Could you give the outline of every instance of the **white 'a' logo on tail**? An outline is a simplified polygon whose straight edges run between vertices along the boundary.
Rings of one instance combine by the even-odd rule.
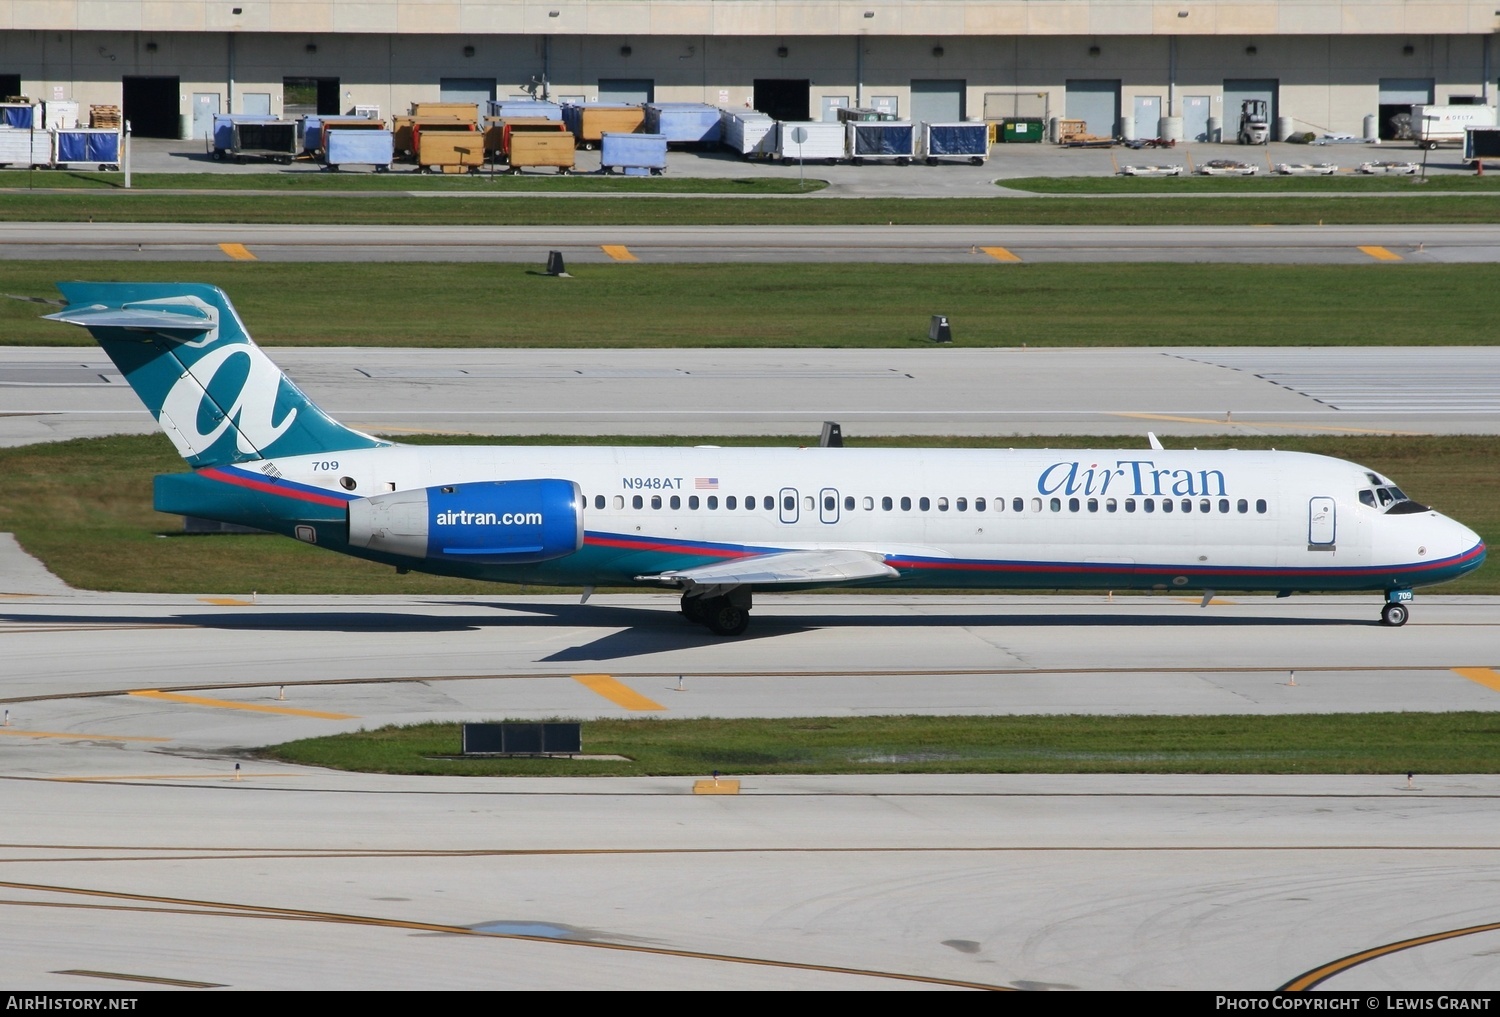
[[[213,446],[231,424],[235,425],[237,449],[242,453],[264,451],[290,427],[298,413],[296,407],[289,407],[279,424],[273,420],[282,377],[280,370],[254,346],[228,345],[213,350],[193,364],[173,386],[162,403],[159,419],[180,453],[186,457],[201,455]],[[213,429],[205,433],[198,430],[199,411],[214,377],[228,360],[236,355],[248,357],[249,369],[240,391]]]

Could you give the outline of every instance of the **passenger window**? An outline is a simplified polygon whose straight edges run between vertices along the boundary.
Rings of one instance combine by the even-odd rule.
[[[1042,499],[1039,497],[1033,497],[1031,500],[1031,511],[1036,512],[1042,511]]]
[[[700,506],[700,500],[698,496],[694,495],[689,497],[688,502],[688,506],[690,510],[697,510]]]
[[[1127,513],[1134,513],[1136,510],[1136,501],[1132,498],[1127,498],[1124,503],[1124,508]]]
[[[1142,504],[1142,508],[1145,513],[1150,514],[1155,511],[1155,504],[1153,498],[1144,498]]]
[[[1113,497],[1105,500],[1105,508],[1108,513],[1115,513],[1117,510],[1117,501]]]
[[[882,510],[886,511],[890,511],[893,509],[894,503],[892,498],[888,496],[883,496],[881,503]]]
[[[796,511],[796,501],[794,496],[787,495],[783,497],[783,509],[789,512]],[[811,504],[807,508],[812,509]]]
[[[957,498],[955,501],[955,506],[956,510],[962,512],[967,511],[968,503],[966,498]]]
[[[1068,500],[1068,508],[1070,512],[1078,512],[1080,508],[1080,500],[1075,497]]]
[[[940,497],[937,502],[937,506],[940,511],[945,512],[949,510],[949,500],[945,497]]]
[[[1230,505],[1229,501],[1226,497],[1225,499],[1220,499],[1218,505],[1218,509],[1220,513],[1228,513],[1230,510]]]
[[[831,495],[826,495],[824,499],[823,507],[825,511],[830,512],[835,511],[837,504],[837,499]],[[852,502],[848,507],[853,508]]]
[[[1171,499],[1163,498],[1161,505],[1161,510],[1165,513],[1170,513],[1174,511],[1174,506]]]
[[[681,500],[680,496],[674,495],[670,497],[670,509],[677,510],[681,508]]]
[[[604,509],[606,504],[605,496],[601,495],[595,495],[595,509]]]
[[[1097,498],[1089,498],[1087,502],[1087,508],[1089,512],[1094,513],[1098,512],[1099,508],[1099,502]]]
[[[1204,498],[1200,500],[1199,507],[1199,512],[1208,513],[1212,511],[1212,504],[1210,499]]]
[[[981,497],[974,500],[974,510],[977,512],[982,512],[986,511],[986,499]],[[997,511],[999,510],[997,506]]]
[[[1267,502],[1263,499],[1258,499],[1256,502],[1256,512],[1260,514],[1266,513],[1267,509]]]
[[[918,506],[920,511],[925,512],[930,511],[931,507],[931,502],[930,498],[924,496],[919,499]]]
[[[1182,511],[1185,513],[1191,513],[1193,510],[1193,504],[1192,500],[1188,498],[1184,498],[1181,503]]]
[[[1247,499],[1239,499],[1237,502],[1237,511],[1242,514],[1249,512]]]
[[[660,510],[662,507],[662,499],[660,495],[653,495],[651,499],[651,508],[655,510]]]
[[[632,499],[632,507],[635,509],[642,509],[644,505],[643,497],[640,495],[635,495]]]
[[[763,496],[763,508],[767,511],[774,510],[775,504],[773,496]],[[753,505],[749,506],[753,508]]]
[[[910,511],[912,507],[912,503],[911,498],[907,496],[903,496],[900,500],[900,506],[902,511]]]
[[[1052,512],[1057,512],[1061,511],[1061,499],[1053,497],[1050,501],[1049,507]]]
[[[725,501],[725,506],[726,510],[735,510],[738,506],[737,498],[734,496],[726,496]]]
[[[716,510],[718,507],[718,496],[709,495],[706,500],[706,505],[709,510]]]
[[[867,511],[874,511],[874,499],[870,495],[863,498],[863,508]]]
[[[803,497],[804,505],[804,509],[808,512],[813,512],[816,508],[816,502],[814,496],[808,495]]]
[[[852,496],[845,496],[844,505],[845,510],[850,511],[854,510],[856,506],[856,499]]]
[[[623,495],[616,495],[613,500],[615,509],[619,510],[623,510],[625,506],[625,500]]]

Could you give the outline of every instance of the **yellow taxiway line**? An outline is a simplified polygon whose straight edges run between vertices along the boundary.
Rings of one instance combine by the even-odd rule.
[[[221,243],[219,246],[221,250],[225,254],[232,259],[242,261],[257,260],[256,256],[249,251],[244,245],[236,243]]]
[[[606,674],[577,674],[570,677],[595,693],[628,710],[641,711],[663,711],[666,707],[638,693]]]
[[[638,261],[637,257],[624,245],[601,245],[601,248],[606,255],[616,262],[633,262]]]
[[[1371,245],[1357,247],[1361,252],[1374,259],[1381,261],[1402,261],[1403,257],[1382,246]]]
[[[1500,673],[1491,668],[1481,667],[1461,667],[1452,669],[1462,677],[1500,693]]]
[[[118,741],[162,743],[172,740],[166,737],[130,736],[81,732],[55,732],[28,730],[6,727],[0,727],[0,735],[35,738],[73,739],[105,741]]]
[[[982,251],[997,261],[1009,263],[1018,263],[1023,260],[1005,247],[981,247]]]
[[[163,692],[156,690],[136,690],[128,695],[191,705],[269,713],[273,714],[335,720],[356,719],[357,715],[306,710],[255,703],[230,701]]]
[[[1409,432],[1381,429],[1344,427],[1311,423],[1278,423],[1258,421],[1246,424],[1238,424],[1231,420],[1135,412],[1117,412],[1110,415],[1134,419],[1149,420],[1219,426],[1247,427],[1258,429],[1272,428],[1293,429],[1300,431],[1311,429],[1343,433],[1389,436],[1423,436],[1423,432]]]

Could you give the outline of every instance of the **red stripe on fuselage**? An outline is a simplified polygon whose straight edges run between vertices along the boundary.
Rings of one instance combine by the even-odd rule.
[[[332,507],[345,507],[350,499],[319,493],[288,484],[281,484],[240,473],[227,471],[217,468],[205,468],[198,471],[200,475],[226,483],[286,498]]]

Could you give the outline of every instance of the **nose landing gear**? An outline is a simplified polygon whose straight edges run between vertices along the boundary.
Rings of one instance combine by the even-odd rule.
[[[1409,609],[1408,605],[1413,598],[1413,593],[1409,590],[1392,590],[1387,593],[1387,600],[1381,610],[1380,619],[1382,624],[1391,627],[1399,627],[1405,624],[1409,618]]]

